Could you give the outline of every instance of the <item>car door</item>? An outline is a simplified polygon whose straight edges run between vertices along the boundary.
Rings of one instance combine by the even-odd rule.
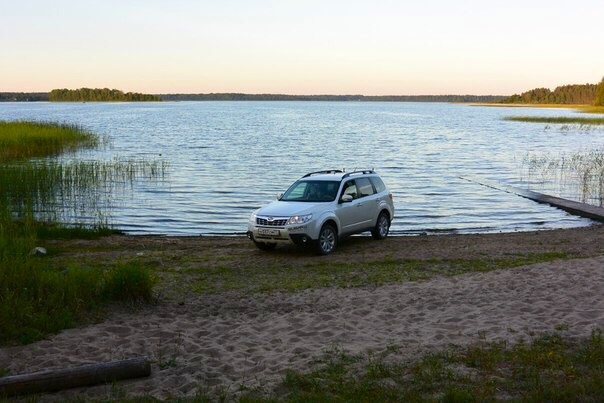
[[[376,222],[377,218],[379,203],[379,198],[376,194],[373,186],[368,177],[358,178],[355,180],[359,196],[359,206],[358,204],[360,222],[359,224],[362,229],[366,229],[374,226]]]
[[[338,198],[337,215],[339,219],[342,233],[352,233],[358,231],[362,226],[363,219],[362,204],[359,200],[359,195],[355,180],[350,180],[345,182]],[[352,196],[353,200],[350,202],[342,202],[341,197],[346,194]]]

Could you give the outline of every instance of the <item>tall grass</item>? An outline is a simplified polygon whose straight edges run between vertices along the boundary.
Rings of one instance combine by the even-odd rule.
[[[86,215],[94,217],[103,217],[110,213],[107,208],[116,193],[132,185],[137,181],[163,179],[168,168],[165,162],[115,159],[111,161],[76,161],[64,162],[52,160],[48,161],[20,162],[0,165],[0,188],[14,214],[20,217],[31,211],[41,220],[69,220],[69,217]]]
[[[538,155],[527,153],[522,160],[521,169],[521,176],[531,182],[539,182],[544,186],[548,184],[556,187],[559,193],[568,193],[583,202],[603,206],[604,202],[604,150],[592,150],[587,152],[579,152],[570,154],[552,155],[548,154]]]
[[[34,157],[54,155],[84,147],[93,147],[99,144],[99,138],[93,134],[76,125],[53,123],[43,123],[22,121],[12,122],[0,121],[0,163],[15,160],[24,160]]]
[[[79,266],[49,267],[43,258],[30,256],[30,251],[44,239],[51,237],[96,236],[110,233],[106,219],[112,195],[139,180],[163,178],[167,167],[164,163],[126,160],[65,162],[47,157],[82,147],[91,147],[99,144],[98,137],[77,127],[52,123],[0,122],[0,344],[16,342],[28,343],[46,335],[75,325],[87,315],[93,314],[109,301],[147,301],[151,299],[153,280],[148,270],[140,265],[117,264],[110,267],[83,267]],[[90,228],[77,222],[67,226],[54,221],[77,216],[80,211],[96,216]],[[34,161],[25,160],[33,157],[41,158]]]
[[[592,125],[604,125],[604,118],[596,117],[554,117],[532,116],[510,116],[502,118],[505,120],[510,121],[540,123],[563,124]]]
[[[49,267],[43,257],[30,256],[31,249],[39,243],[40,228],[47,228],[35,220],[30,212],[19,220],[15,220],[11,211],[0,200],[0,344],[15,342],[28,343],[37,340],[46,335],[75,325],[87,316],[96,312],[109,301],[147,301],[151,300],[154,281],[148,269],[139,265],[118,264],[108,267],[87,267],[83,266]],[[79,234],[96,234],[95,229],[91,231],[84,228],[78,228]],[[60,226],[54,231],[59,231],[63,234],[73,235],[73,231],[60,230]]]

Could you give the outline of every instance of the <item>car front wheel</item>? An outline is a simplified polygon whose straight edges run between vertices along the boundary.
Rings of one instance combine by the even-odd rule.
[[[377,220],[376,225],[371,232],[374,239],[382,239],[386,238],[389,232],[390,222],[389,215],[385,212],[381,212]]]
[[[331,253],[336,248],[338,240],[337,232],[333,226],[329,224],[325,224],[321,229],[318,239],[316,242],[316,250],[318,254],[323,255],[327,255]]]

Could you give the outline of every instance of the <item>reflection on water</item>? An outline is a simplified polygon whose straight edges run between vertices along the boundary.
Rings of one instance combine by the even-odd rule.
[[[604,132],[595,130],[586,135],[579,129],[557,130],[540,124],[504,121],[500,117],[519,113],[517,108],[490,108],[451,104],[415,103],[304,102],[167,102],[158,104],[132,103],[75,104],[23,103],[0,104],[0,119],[25,119],[48,120],[80,124],[110,138],[111,148],[85,152],[67,158],[110,160],[117,156],[121,158],[163,160],[169,164],[169,180],[159,183],[147,182],[135,183],[131,191],[116,194],[112,201],[111,218],[117,226],[131,233],[161,233],[178,235],[225,234],[244,231],[250,211],[268,202],[306,172],[328,168],[375,168],[392,191],[397,212],[392,229],[394,233],[511,231],[588,225],[590,221],[522,198],[464,181],[458,176],[476,176],[513,185],[522,185],[521,164],[527,153],[555,155],[603,147]],[[530,114],[545,116],[574,115],[571,110],[530,109]]]

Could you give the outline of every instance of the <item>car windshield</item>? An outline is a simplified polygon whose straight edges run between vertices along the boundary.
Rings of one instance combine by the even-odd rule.
[[[301,180],[294,183],[285,193],[280,200],[285,201],[312,202],[327,202],[334,201],[337,195],[340,183],[340,181],[329,181],[307,180]]]

